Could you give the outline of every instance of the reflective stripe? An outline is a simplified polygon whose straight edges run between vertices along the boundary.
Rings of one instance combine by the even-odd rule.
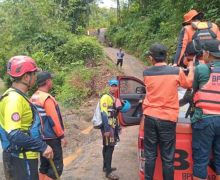
[[[40,113],[39,111],[40,116],[46,116],[48,114],[44,113]]]
[[[43,139],[55,139],[55,138],[63,136],[64,132],[63,133],[64,128],[62,119],[60,111],[57,103],[55,99],[48,93],[39,90],[33,94],[31,98],[31,101],[36,105],[39,112],[43,120],[42,124],[43,124],[42,132],[43,136]],[[50,108],[53,109],[55,108],[56,112],[52,112],[57,114],[54,115],[59,117],[57,119],[53,119],[53,114],[49,114],[48,116],[48,112],[50,111]],[[47,99],[49,102],[53,102],[49,105],[51,106],[44,106],[46,105],[45,103]],[[50,107],[53,106],[55,107]],[[47,108],[49,109],[46,109]]]
[[[196,92],[194,96],[194,100],[195,106],[202,109],[204,114],[220,114],[220,105],[219,107],[220,101],[220,79],[217,78],[220,77],[220,68],[211,67],[211,71],[209,80],[208,81],[201,89]]]

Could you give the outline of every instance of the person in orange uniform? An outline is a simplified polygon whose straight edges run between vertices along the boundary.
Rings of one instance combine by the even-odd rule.
[[[176,137],[176,124],[178,116],[179,110],[178,91],[178,87],[181,86],[185,88],[191,88],[194,74],[193,71],[193,61],[189,62],[189,70],[188,77],[184,74],[183,70],[177,67],[168,66],[166,62],[167,52],[167,48],[163,45],[156,43],[150,47],[148,54],[151,62],[154,65],[143,72],[145,86],[146,86],[147,95],[144,100],[142,105],[143,109],[143,113],[145,117],[144,122],[144,138],[145,166],[145,180],[153,180],[154,171],[155,165],[155,161],[157,157],[157,148],[159,143],[160,148],[160,152],[162,160],[163,170],[163,180],[174,180],[174,157]]]
[[[195,58],[199,61],[195,61],[198,62],[203,63],[202,55],[202,51],[197,51],[191,50],[195,48],[193,48],[193,39],[197,40],[199,36],[199,38],[204,40],[215,39],[220,39],[220,32],[217,25],[213,23],[209,22],[204,22],[200,21],[203,19],[204,14],[201,12],[197,12],[196,10],[192,9],[184,15],[183,19],[184,17],[183,27],[181,30],[179,37],[178,44],[174,60],[174,66],[178,65],[179,66],[186,66],[188,61],[193,59],[194,58]],[[201,33],[197,33],[197,29],[201,29]]]
[[[31,100],[32,103],[36,105],[39,112],[42,118],[43,123],[42,124],[42,129],[43,139],[47,144],[51,146],[54,152],[54,156],[53,160],[59,176],[61,176],[63,169],[63,161],[62,146],[65,147],[67,143],[64,137],[64,127],[62,117],[59,108],[58,104],[55,99],[49,92],[52,88],[53,86],[52,77],[50,73],[48,72],[41,72],[37,74],[37,84],[38,88],[36,92],[32,95]],[[40,180],[45,180],[56,179],[55,173],[50,165],[49,161],[45,158],[41,156],[41,162],[39,172],[40,170]]]

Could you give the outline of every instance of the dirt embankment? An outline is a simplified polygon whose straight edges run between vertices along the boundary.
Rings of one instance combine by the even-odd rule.
[[[66,180],[99,180],[106,179],[102,170],[102,143],[100,131],[92,129],[91,119],[93,114],[94,109],[96,105],[98,98],[92,98],[87,102],[78,110],[74,111],[72,115],[66,116],[65,120],[67,125],[67,136],[70,142],[70,146],[65,150],[64,157],[65,155],[64,163],[65,165],[64,172],[61,179]],[[116,172],[120,177],[120,179],[125,180],[138,180],[138,166],[139,168],[137,152],[138,134],[138,126],[133,127],[129,127],[123,128],[121,136],[121,141],[115,148],[113,156],[113,167],[118,167]],[[124,64],[122,69],[111,72],[110,71],[106,74],[96,77],[96,81],[100,81],[100,87],[106,86],[106,81],[113,76],[115,76],[123,73],[129,76],[134,76],[142,80],[142,74],[145,67],[143,63],[136,58],[130,55],[125,54],[124,60]],[[104,48],[105,54],[111,59],[111,63],[108,59],[100,68],[106,72],[105,67],[106,67],[105,63],[109,63],[111,68],[111,69],[115,69],[116,57],[117,49],[106,47],[108,48]]]

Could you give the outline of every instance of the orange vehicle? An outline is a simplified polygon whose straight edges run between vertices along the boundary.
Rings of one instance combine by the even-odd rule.
[[[120,76],[116,78],[118,78],[119,82],[119,91],[116,96],[121,99],[128,100],[131,104],[131,109],[126,113],[119,113],[119,120],[121,125],[124,126],[140,125],[139,132],[138,140],[139,162],[139,174],[140,180],[144,180],[144,168],[145,164],[144,151],[144,142],[143,144],[144,136],[144,122],[142,118],[142,100],[147,94],[145,90],[145,86],[143,82],[135,77],[125,76]],[[191,180],[193,176],[192,173],[192,164],[193,166],[192,157],[192,149],[191,145],[192,141],[191,126],[189,118],[185,118],[185,114],[188,108],[188,105],[184,105],[186,106],[181,107],[177,124],[176,135],[175,163],[174,164],[175,169],[174,180]],[[157,158],[154,176],[154,180],[163,180],[162,171],[162,163],[160,157],[159,153]],[[208,180],[215,180],[216,176],[210,165],[208,168]],[[180,88],[178,94],[180,99],[184,96],[185,90]]]

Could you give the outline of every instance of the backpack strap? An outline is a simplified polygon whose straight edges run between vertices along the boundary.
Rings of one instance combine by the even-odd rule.
[[[211,21],[206,22],[207,24],[207,28],[204,28],[208,30],[213,39],[216,39],[217,37],[216,32],[215,34],[211,28],[213,27],[213,25]],[[198,34],[200,30],[203,30],[203,28],[199,28],[197,23],[192,23],[193,30],[194,28],[196,31],[192,37],[192,39],[195,39]]]
[[[208,24],[208,28],[211,29],[212,27],[212,23],[213,22],[209,21],[206,23]]]
[[[217,37],[216,32],[215,34],[211,28],[213,27],[213,25],[211,21],[206,22],[208,23],[208,30],[210,33],[213,39],[216,39]]]
[[[9,93],[7,93],[5,94],[0,96],[0,101],[5,97],[9,95]]]
[[[23,92],[13,87],[11,88],[14,89],[8,92],[10,92],[14,91],[21,95],[29,104],[32,104]]]

